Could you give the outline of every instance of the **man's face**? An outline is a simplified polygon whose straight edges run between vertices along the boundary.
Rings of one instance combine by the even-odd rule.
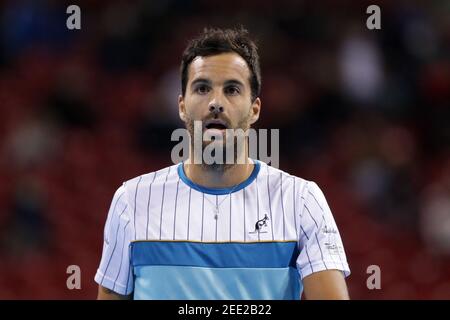
[[[258,119],[261,103],[259,98],[251,102],[250,71],[244,59],[236,53],[224,53],[222,54],[204,57],[196,57],[189,66],[188,73],[188,79],[185,96],[179,96],[179,109],[180,117],[185,123],[191,135],[193,135],[193,121],[202,121],[203,128],[203,132],[208,131],[212,134],[224,134],[225,129],[236,129],[240,128],[246,130]],[[212,107],[219,111],[215,113],[211,112]],[[218,120],[215,122],[211,123],[212,119]]]

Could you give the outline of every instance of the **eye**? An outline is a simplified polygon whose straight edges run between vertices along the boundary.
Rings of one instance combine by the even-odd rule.
[[[231,95],[236,95],[240,93],[240,91],[238,87],[236,86],[230,86],[225,89],[225,93]]]
[[[199,94],[205,94],[209,92],[209,88],[205,85],[199,85],[199,86],[195,88],[195,92]]]

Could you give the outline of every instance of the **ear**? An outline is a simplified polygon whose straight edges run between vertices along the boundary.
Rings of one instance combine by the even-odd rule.
[[[178,98],[179,112],[180,119],[184,122],[186,122],[186,113],[184,99],[182,95],[180,94]]]
[[[250,112],[251,112],[250,123],[251,124],[255,123],[259,118],[261,106],[261,101],[259,97],[255,99],[255,100],[252,104]]]

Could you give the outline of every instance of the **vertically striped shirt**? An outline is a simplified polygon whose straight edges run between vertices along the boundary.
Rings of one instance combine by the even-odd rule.
[[[254,159],[255,165],[252,173],[247,180],[232,188],[207,188],[196,184],[186,177],[181,163],[128,180],[120,186],[114,195],[105,226],[103,253],[95,278],[97,283],[122,295],[133,293],[134,299],[299,299],[303,290],[302,279],[315,272],[332,269],[341,270],[347,277],[350,272],[339,231],[323,193],[316,183],[294,176]],[[217,217],[215,208],[218,204],[219,210]]]

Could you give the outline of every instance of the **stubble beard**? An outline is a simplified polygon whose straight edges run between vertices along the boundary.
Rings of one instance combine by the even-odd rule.
[[[226,142],[227,140],[224,135],[222,143],[222,150],[223,160],[227,159],[227,154],[233,153],[233,163],[227,163],[227,161],[222,161],[222,163],[218,163],[206,164],[202,158],[201,165],[203,169],[217,172],[224,173],[238,164],[238,161],[245,151],[248,141],[248,137],[245,137],[245,143],[238,143],[238,137],[234,136],[232,145],[228,146]],[[191,155],[194,148],[194,121],[188,116],[185,124],[191,138],[190,140],[191,142],[190,149],[191,147]],[[241,120],[238,124],[236,128],[228,128],[234,130],[242,129],[245,133],[250,127],[249,122],[250,114],[247,117]],[[219,143],[212,141],[203,141],[203,130],[202,132],[202,157],[205,149],[210,143]]]

